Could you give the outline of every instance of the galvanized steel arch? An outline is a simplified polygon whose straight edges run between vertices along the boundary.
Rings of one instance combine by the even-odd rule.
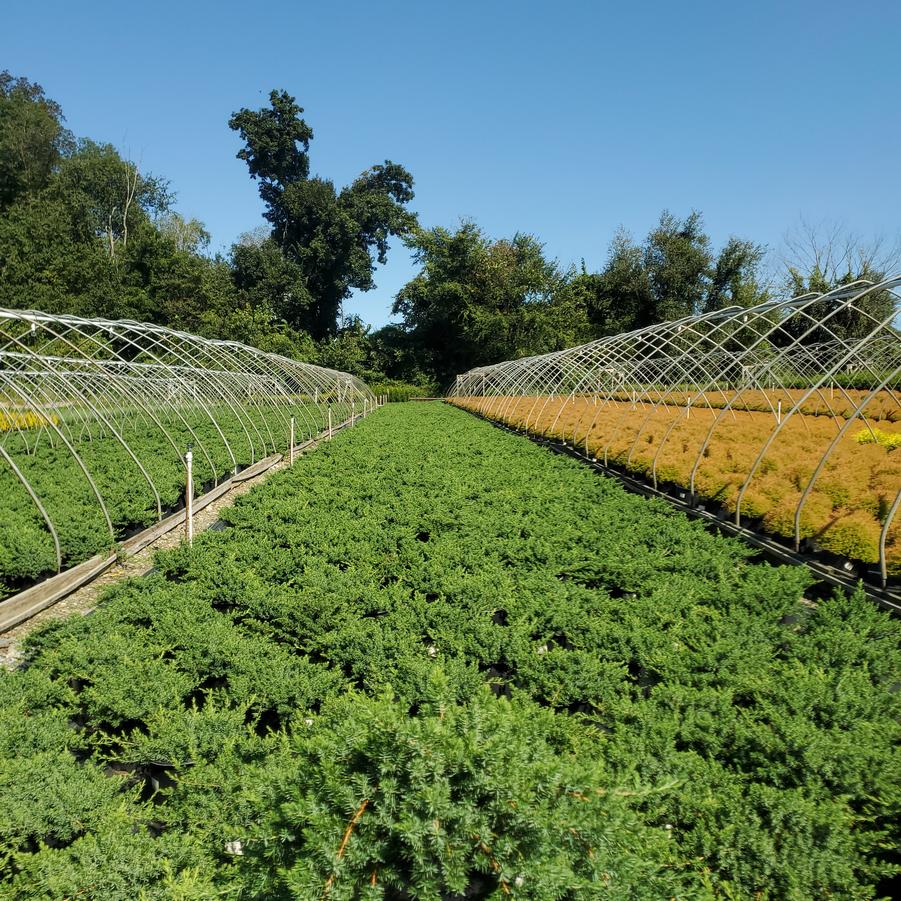
[[[657,485],[659,465],[675,435],[688,433],[678,425],[698,411],[712,419],[688,454],[696,454],[683,486],[693,498],[698,490],[698,475],[712,444],[726,422],[742,424],[755,416],[754,434],[760,434],[763,413],[773,417],[767,435],[751,448],[754,460],[736,476],[742,478],[729,507],[735,523],[742,523],[742,506],[763,465],[784,434],[800,427],[813,445],[810,471],[800,475],[791,535],[781,532],[798,550],[802,540],[801,518],[838,447],[846,454],[855,424],[864,431],[854,436],[859,443],[884,443],[887,457],[901,441],[901,382],[900,275],[875,284],[859,281],[822,294],[809,293],[748,308],[732,307],[645,327],[561,351],[479,367],[458,376],[447,397],[454,402],[522,429],[554,435],[601,458],[617,448],[617,461],[630,468],[646,428],[655,428],[653,456],[645,461],[649,478]],[[901,477],[897,486],[880,502],[878,565],[883,585],[888,577],[886,542],[901,502]],[[624,429],[631,443],[624,451],[619,444],[618,432]],[[892,564],[901,573],[901,539]],[[880,307],[868,306],[873,297],[880,298]],[[834,430],[827,434],[825,423],[832,421]],[[575,413],[569,405],[583,404]]]
[[[202,461],[203,479],[215,484],[223,477],[287,447],[293,419],[297,442],[324,430],[332,406],[335,424],[374,405],[375,398],[361,380],[339,371],[297,361],[234,342],[212,340],[154,324],[0,308],[0,479],[4,471],[32,505],[34,526],[40,523],[53,542],[56,571],[77,560],[68,558],[58,512],[39,483],[47,484],[48,474],[40,472],[39,454],[49,452],[56,461],[69,461],[100,512],[111,544],[123,536],[122,511],[112,510],[110,459],[129,461],[121,480],[144,482],[148,506],[142,516],[161,520],[174,495],[172,467],[182,468],[188,443],[196,449],[195,463]],[[111,457],[98,459],[101,443]],[[0,533],[0,546],[13,539]],[[0,570],[0,598],[5,575]]]

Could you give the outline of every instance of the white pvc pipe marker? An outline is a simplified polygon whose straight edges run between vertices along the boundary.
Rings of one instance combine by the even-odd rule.
[[[193,501],[194,497],[193,482],[193,453],[190,446],[185,455],[186,471],[186,479],[185,502],[186,512],[185,516],[186,538],[189,544],[193,544]]]

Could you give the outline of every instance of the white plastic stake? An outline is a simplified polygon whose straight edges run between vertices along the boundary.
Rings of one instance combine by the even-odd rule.
[[[185,455],[186,471],[186,483],[185,500],[186,512],[185,516],[186,532],[186,538],[189,544],[193,544],[193,497],[194,493],[193,486],[193,453],[190,446]]]
[[[781,424],[782,416],[782,402],[780,399],[777,404],[777,424]]]
[[[289,464],[293,466],[294,460],[295,434],[295,417],[291,416],[290,421],[289,455]]]

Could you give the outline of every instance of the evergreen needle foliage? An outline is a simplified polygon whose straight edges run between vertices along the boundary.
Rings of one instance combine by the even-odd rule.
[[[0,678],[0,897],[116,901],[139,899],[513,899],[874,899],[891,893],[901,809],[901,624],[857,594],[805,604],[806,570],[760,564],[742,544],[710,533],[663,504],[627,494],[617,484],[447,405],[393,404],[277,474],[228,509],[226,528],[159,556],[155,574],[114,586],[94,614],[47,626],[30,638],[27,665]]]

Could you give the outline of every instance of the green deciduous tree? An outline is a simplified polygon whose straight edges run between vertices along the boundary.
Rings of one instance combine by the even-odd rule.
[[[782,258],[782,278],[786,293],[790,296],[812,293],[825,293],[839,287],[861,281],[879,283],[887,277],[901,272],[901,243],[889,244],[879,237],[868,241],[835,223],[812,224],[803,220],[786,235]],[[863,337],[877,325],[892,318],[895,311],[895,301],[887,291],[876,291],[831,316],[828,321],[830,331],[842,339]],[[829,340],[832,336],[824,329],[817,329],[810,337],[811,341]],[[829,306],[817,304],[810,311],[812,315],[825,316],[829,314]]]
[[[62,162],[58,175],[52,185],[53,191],[67,199],[73,210],[98,237],[102,237],[107,254],[113,261],[128,242],[129,234],[150,217],[162,215],[168,211],[173,198],[165,180],[151,175],[142,175],[136,163],[123,159],[113,146],[85,139],[80,141],[76,152]]]
[[[402,318],[420,369],[443,383],[465,369],[506,358],[544,352],[574,344],[590,337],[582,295],[574,291],[556,263],[545,258],[541,244],[531,235],[517,234],[511,239],[491,240],[472,222],[466,221],[454,233],[442,227],[417,231],[407,242],[422,270],[398,294],[392,310]]]
[[[255,111],[244,108],[232,115],[228,125],[240,134],[244,144],[237,156],[246,161],[252,178],[259,182],[260,195],[267,207],[265,215],[272,226],[272,241],[286,259],[297,268],[297,278],[291,281],[305,285],[304,303],[296,302],[302,292],[291,290],[292,301],[283,311],[291,325],[308,330],[319,338],[335,333],[342,303],[354,289],[366,291],[374,287],[373,274],[376,264],[386,262],[389,237],[406,235],[415,225],[415,216],[405,208],[413,198],[412,177],[403,167],[389,161],[372,167],[340,191],[327,179],[310,175],[309,146],[314,132],[301,117],[303,110],[286,91],[271,91],[269,107]],[[243,289],[255,290],[249,280],[255,267],[244,266]],[[276,309],[284,298],[270,298]],[[265,281],[255,287],[265,291]]]
[[[22,195],[42,189],[67,151],[71,149],[72,136],[63,126],[64,118],[60,106],[46,96],[40,86],[23,77],[15,78],[5,69],[0,74],[0,212]]]
[[[682,220],[665,210],[657,225],[639,246],[621,229],[611,243],[607,265],[597,276],[583,275],[583,287],[589,291],[588,310],[594,327],[599,334],[614,334],[660,322],[713,311],[732,305],[747,306],[762,302],[769,296],[760,274],[764,247],[732,236],[718,253],[713,252],[710,239],[704,231],[701,214],[695,211]]]
[[[307,318],[314,301],[308,289],[303,270],[296,261],[286,256],[274,240],[267,238],[261,243],[240,242],[232,248],[231,258],[234,283],[243,300],[252,307],[267,306],[287,322],[301,322]]]

